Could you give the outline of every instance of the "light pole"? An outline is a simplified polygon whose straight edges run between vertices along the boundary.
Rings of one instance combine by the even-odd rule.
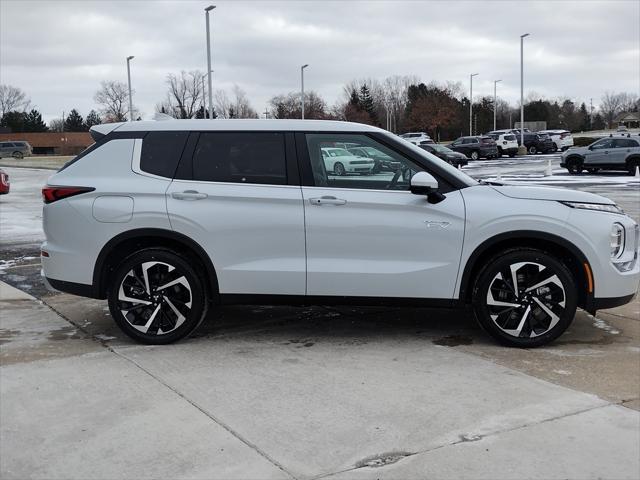
[[[496,87],[497,83],[501,82],[503,80],[499,79],[494,81],[494,102],[493,123],[493,128],[494,132],[497,128],[496,123],[497,101],[497,89]]]
[[[473,134],[473,112],[472,114],[473,106],[472,107],[473,99],[473,77],[478,75],[478,73],[475,73],[470,75],[470,107],[469,128],[469,135],[472,136]]]
[[[130,61],[135,57],[133,56],[129,56],[126,58],[127,64],[128,85],[129,107],[129,121],[133,121],[133,113],[132,92],[131,84],[130,65]]]
[[[527,33],[520,36],[521,70],[521,97],[520,134],[521,140],[520,145],[519,154],[526,153],[526,148],[524,145],[524,97],[523,90],[524,92],[523,69],[523,39],[531,34]]]
[[[308,67],[310,65],[306,64],[302,66],[301,67],[301,118],[304,119],[305,108],[304,101],[304,69]]]
[[[212,75],[210,74],[211,70],[211,56],[210,33],[210,22],[209,15],[210,11],[216,8],[213,4],[205,8],[206,24],[206,30],[207,52],[207,66],[208,64],[207,72],[209,72],[208,77],[208,97],[209,103],[208,107],[209,111],[209,118],[213,120],[213,112],[212,89]]]

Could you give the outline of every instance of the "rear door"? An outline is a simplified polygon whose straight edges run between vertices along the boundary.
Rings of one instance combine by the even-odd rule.
[[[168,214],[173,229],[189,236],[203,247],[210,256],[217,274],[221,294],[238,294],[303,295],[305,291],[305,252],[304,219],[301,190],[296,174],[287,169],[291,164],[295,165],[295,152],[292,134],[277,132],[203,132],[191,134],[177,172],[166,193]]]
[[[446,198],[440,203],[430,204],[425,196],[409,193],[409,172],[414,173],[424,169],[403,155],[368,135],[352,133],[309,133],[297,135],[296,142],[305,180],[302,188],[306,222],[307,270],[307,294],[312,296],[387,297],[399,297],[451,299],[454,292],[464,233],[464,205],[460,192],[442,183]],[[400,166],[395,172],[384,171],[368,176],[353,175],[337,176],[325,168],[321,152],[324,145],[330,145],[337,142],[350,142],[373,148],[390,157]]]

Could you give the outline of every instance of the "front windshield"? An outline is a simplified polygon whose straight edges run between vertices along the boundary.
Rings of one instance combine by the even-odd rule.
[[[406,142],[405,148],[408,148],[425,159],[426,163],[430,164],[434,163],[438,165],[439,168],[448,171],[446,172],[468,186],[475,186],[480,184],[480,183],[465,173],[434,155],[411,143]],[[388,132],[384,132],[384,135],[388,137],[390,141],[394,141],[397,137]]]

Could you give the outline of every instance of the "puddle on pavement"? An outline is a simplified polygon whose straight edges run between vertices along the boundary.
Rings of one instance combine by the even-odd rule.
[[[469,336],[463,335],[449,335],[431,341],[433,344],[443,346],[450,346],[469,345],[473,343],[473,338]]]
[[[356,468],[371,467],[376,468],[395,463],[404,458],[413,454],[408,452],[402,451],[393,451],[387,453],[376,455],[371,456],[357,462],[355,466]]]
[[[22,332],[18,330],[8,329],[0,329],[0,345],[8,343],[15,337],[19,335]]]
[[[48,335],[48,339],[56,341],[60,340],[79,339],[83,338],[79,330],[71,325],[67,327],[63,327],[59,329],[51,331]]]

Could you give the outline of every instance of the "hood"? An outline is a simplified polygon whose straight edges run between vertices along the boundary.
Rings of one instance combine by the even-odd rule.
[[[505,185],[503,186],[492,186],[495,190],[504,195],[511,198],[539,200],[563,201],[606,204],[616,204],[611,200],[602,196],[586,192],[561,188],[529,186],[511,186]]]
[[[571,154],[578,154],[582,155],[588,151],[588,146],[582,147],[577,147],[573,146],[568,149],[564,152],[563,151],[562,157],[564,158]]]

